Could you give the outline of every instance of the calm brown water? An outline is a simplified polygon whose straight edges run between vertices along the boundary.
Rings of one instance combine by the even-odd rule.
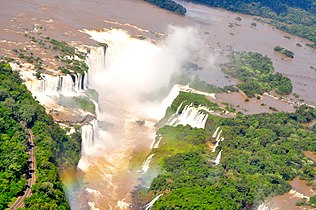
[[[252,98],[251,97],[247,103],[245,100],[247,96],[239,92],[232,92],[230,93],[225,93],[217,94],[216,97],[218,99],[229,103],[233,105],[238,113],[238,111],[245,113],[246,114],[268,113],[273,113],[273,111],[268,107],[273,107],[277,109],[278,111],[289,112],[294,112],[295,110],[294,106],[288,103],[279,100],[267,95],[263,95],[261,99]]]
[[[214,47],[214,50],[221,51],[229,46],[238,51],[254,51],[266,55],[272,59],[276,71],[283,73],[291,79],[294,85],[294,92],[298,93],[305,101],[314,105],[316,104],[315,89],[316,91],[316,74],[315,70],[311,70],[310,66],[316,66],[316,50],[315,50],[304,45],[309,42],[302,39],[278,30],[268,25],[257,22],[257,27],[250,27],[250,24],[254,21],[252,16],[243,15],[223,10],[187,3],[183,3],[188,10],[187,17],[200,23],[200,28],[207,33],[206,38],[212,46],[218,46],[217,42],[221,47]],[[225,83],[222,77],[215,73],[218,69],[208,69],[200,74],[206,80],[220,85]],[[281,56],[273,51],[274,47],[278,45],[283,46],[295,53],[295,58],[291,60],[283,60]],[[236,21],[235,17],[241,17],[242,21]],[[303,47],[296,46],[296,43],[301,43]],[[234,27],[227,27],[231,22]],[[285,38],[284,35],[292,37],[291,39]],[[225,60],[220,55],[218,60]],[[235,26],[236,22],[239,26]]]
[[[295,191],[291,191],[282,195],[276,196],[271,199],[267,202],[269,207],[273,208],[271,209],[290,210],[309,209],[313,209],[312,207],[302,206],[300,207],[295,204],[303,200],[303,196],[307,196],[309,197],[314,196],[316,192],[312,189],[312,186],[308,186],[306,185],[306,181],[302,180],[301,181],[299,177],[296,177],[295,179],[289,182]]]

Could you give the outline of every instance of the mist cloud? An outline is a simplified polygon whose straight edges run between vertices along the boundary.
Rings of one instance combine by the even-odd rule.
[[[200,54],[205,51],[204,46],[197,29],[190,27],[181,28],[170,26],[168,32],[168,36],[157,44],[155,44],[147,40],[141,40],[130,37],[126,31],[114,29],[102,32],[92,31],[86,31],[96,41],[108,44],[107,55],[107,69],[95,78],[93,78],[93,85],[98,89],[111,90],[112,94],[111,97],[119,96],[117,100],[123,99],[130,104],[134,104],[138,102],[141,94],[155,91],[160,88],[168,85],[170,77],[173,73],[181,71],[182,66],[186,61],[191,60],[195,57],[200,57]]]

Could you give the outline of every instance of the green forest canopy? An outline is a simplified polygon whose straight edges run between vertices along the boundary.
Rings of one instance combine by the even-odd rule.
[[[316,174],[315,163],[306,157],[302,152],[307,150],[316,152],[316,128],[307,128],[302,125],[316,119],[316,109],[301,105],[295,113],[285,113],[246,115],[238,114],[236,118],[222,118],[210,115],[207,125],[206,130],[179,125],[177,127],[165,126],[158,131],[162,138],[159,148],[152,150],[151,154],[155,154],[152,163],[159,165],[160,170],[158,177],[153,180],[149,189],[141,188],[136,192],[136,199],[143,200],[143,205],[159,194],[163,194],[151,209],[251,209],[261,204],[266,198],[288,192],[291,188],[287,181],[293,179],[298,175],[309,182],[313,181]],[[225,138],[213,154],[209,146],[212,134],[219,125],[223,131],[221,136]],[[222,159],[219,165],[215,166],[213,162],[220,150],[222,150]],[[150,168],[156,168],[152,164]]]
[[[282,47],[278,46],[277,45],[274,49],[274,51],[278,52],[290,58],[294,58],[294,54],[295,55],[293,52],[286,49]]]
[[[282,95],[286,95],[292,92],[292,87],[291,80],[279,73],[274,73],[274,68],[271,59],[258,53],[250,52],[241,52],[234,52],[230,57],[229,63],[224,65],[222,69],[227,74],[243,82],[237,86],[249,97],[253,97],[257,94],[261,95],[265,92],[269,92],[273,90],[277,93]]]
[[[181,5],[171,0],[144,0],[152,4],[159,6],[159,7],[176,13],[180,15],[185,15],[186,11],[186,9]]]
[[[37,169],[36,174],[37,179],[35,184],[32,188],[32,196],[25,200],[25,207],[28,209],[70,209],[63,191],[63,187],[58,174],[59,168],[65,168],[74,169],[80,157],[80,138],[71,138],[67,136],[65,131],[58,126],[49,115],[47,115],[44,108],[35,100],[22,82],[18,74],[14,72],[8,63],[2,62],[0,64],[0,162],[0,209],[7,208],[9,203],[21,192],[26,183],[25,173],[28,167],[27,162],[28,157],[26,150],[28,135],[26,128],[31,128],[35,137]],[[25,123],[26,127],[21,125]]]

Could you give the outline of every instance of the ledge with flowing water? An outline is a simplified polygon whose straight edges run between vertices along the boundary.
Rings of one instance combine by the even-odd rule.
[[[39,94],[43,94],[47,96],[59,96],[60,94],[66,96],[73,96],[87,89],[87,75],[85,74],[79,75],[73,74],[75,75],[64,75],[54,76],[46,74],[41,74],[42,79],[33,78],[29,78],[25,82],[25,84],[30,91],[31,91],[34,96],[38,96]]]

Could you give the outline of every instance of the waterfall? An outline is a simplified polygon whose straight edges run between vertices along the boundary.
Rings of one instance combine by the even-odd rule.
[[[75,75],[73,76],[74,80],[73,84],[74,88],[73,88],[75,92],[79,92],[79,85],[80,81],[79,80],[79,76],[77,75]]]
[[[95,130],[97,127],[97,120],[94,119],[89,123],[82,126],[81,129],[82,144],[81,148],[82,152],[83,155],[89,153],[89,148],[90,150],[93,146],[96,138],[96,134]]]
[[[172,126],[176,126],[177,124],[178,119],[176,114],[173,114],[168,121],[167,124]]]
[[[306,199],[308,202],[310,199],[310,197],[305,195],[304,194],[293,189],[292,189],[288,192],[293,195],[294,195],[294,196],[302,199]]]
[[[174,85],[169,94],[162,102],[159,108],[159,113],[160,111],[158,118],[161,119],[165,116],[167,108],[169,107],[179,94],[180,92],[180,87],[178,85]]]
[[[264,203],[262,203],[262,204],[258,206],[257,210],[270,210],[270,208]]]
[[[215,139],[220,128],[221,127],[217,127],[217,128],[213,134],[212,137],[213,138]]]
[[[152,201],[144,206],[144,210],[150,210],[155,202],[164,194],[159,194],[159,195],[155,197]]]
[[[203,112],[198,108],[194,107],[191,103],[190,105],[186,105],[181,114],[177,116],[173,116],[172,118],[174,119],[170,119],[169,125],[176,126],[180,124],[186,126],[184,125],[189,125],[192,127],[196,128],[200,128],[204,129],[208,116],[208,115]]]
[[[87,88],[87,78],[86,74],[79,74],[78,77],[78,90],[86,90]]]
[[[176,114],[179,114],[179,112],[184,102],[181,102],[181,103],[177,109]]]
[[[82,85],[81,83],[82,89],[83,90],[89,89],[88,88],[88,72],[82,75],[83,80],[82,78]]]
[[[30,79],[25,82],[25,84],[30,91],[31,91],[33,95],[38,96],[36,95],[43,94],[49,96],[58,96],[59,94],[67,96],[72,96],[76,94],[85,89],[86,89],[86,84],[85,79],[81,79],[87,76],[84,75],[86,74],[80,75],[73,75],[73,77],[69,74],[61,76],[56,76],[45,74],[43,74],[41,80],[37,79]]]
[[[216,138],[216,141],[219,141],[220,139],[220,135],[221,137],[222,129],[218,134]]]
[[[59,86],[59,77],[57,77],[49,75],[43,75],[44,79],[44,80],[40,81],[42,82],[42,88],[43,86],[42,92],[43,92],[47,95],[58,95],[57,90],[59,89],[58,84]]]
[[[144,162],[142,165],[141,173],[143,174],[147,172],[148,171],[151,160],[153,158],[154,154],[151,154]]]
[[[221,141],[217,141],[215,145],[212,150],[212,152],[215,152],[217,147],[219,146],[219,142]]]
[[[69,75],[65,75],[67,76],[60,76],[61,81],[61,85],[59,89],[60,90],[59,92],[63,95],[65,95],[70,96],[74,94],[74,89],[75,83],[73,81],[72,77]]]
[[[158,139],[158,141],[155,140],[151,146],[150,145],[150,149],[154,149],[159,147],[160,142],[162,138],[161,135]]]
[[[214,162],[216,166],[220,163],[222,151],[222,149],[218,154]]]
[[[212,137],[213,138],[217,137],[216,138],[216,143],[212,150],[212,152],[215,152],[217,147],[219,146],[219,142],[222,141],[224,141],[224,139],[225,138],[221,137],[222,130],[221,129],[219,133],[218,131],[220,127],[218,127],[214,133]]]
[[[88,75],[89,79],[96,78],[96,76],[100,73],[104,72],[106,68],[106,52],[107,48],[105,47],[94,47],[89,50],[86,62],[89,68],[89,73]]]

